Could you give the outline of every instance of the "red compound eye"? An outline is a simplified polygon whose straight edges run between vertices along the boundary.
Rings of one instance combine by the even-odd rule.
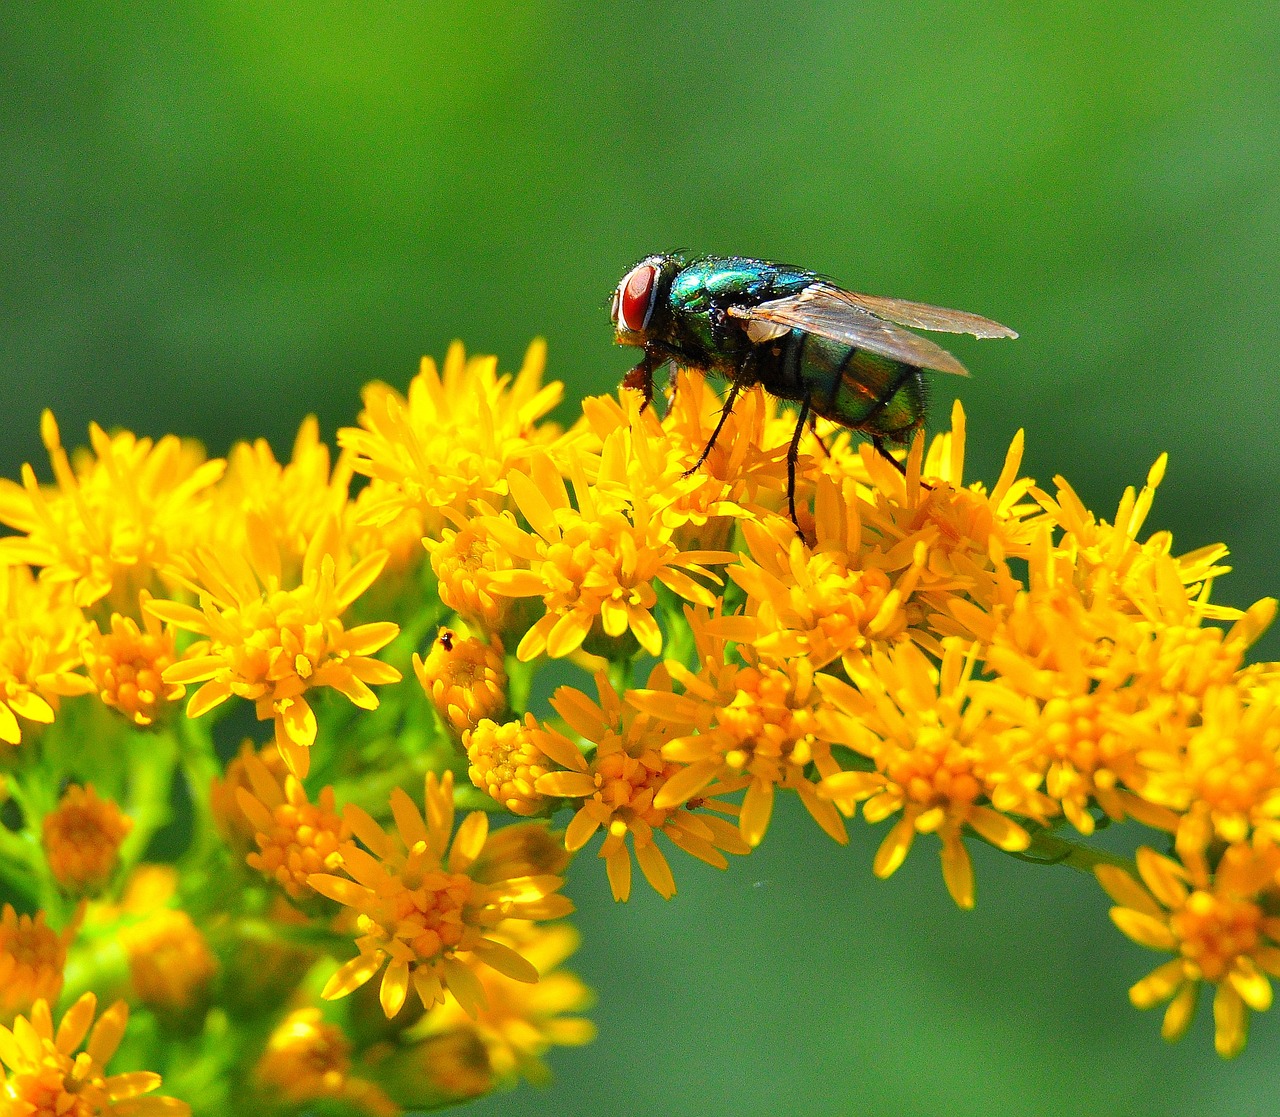
[[[656,280],[658,269],[651,264],[643,264],[634,268],[624,279],[619,287],[619,313],[618,320],[623,329],[632,332],[642,332],[646,327],[651,315],[656,293]]]

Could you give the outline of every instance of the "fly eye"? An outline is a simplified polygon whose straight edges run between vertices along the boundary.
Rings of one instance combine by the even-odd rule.
[[[650,264],[641,264],[634,268],[623,280],[618,289],[616,322],[625,330],[636,333],[643,332],[647,326],[653,310],[657,288],[656,280],[658,268]]]

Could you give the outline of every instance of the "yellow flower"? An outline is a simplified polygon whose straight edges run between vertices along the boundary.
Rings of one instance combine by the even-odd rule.
[[[81,639],[88,627],[79,608],[69,602],[66,591],[54,584],[35,580],[26,566],[0,567],[0,741],[15,746],[22,742],[22,728],[18,718],[39,724],[52,724],[60,698],[89,693],[94,688],[91,680],[75,672],[81,664]]]
[[[469,623],[490,634],[505,634],[513,611],[513,600],[494,591],[491,583],[495,572],[514,569],[514,559],[486,529],[486,520],[482,517],[467,522],[460,529],[442,528],[440,540],[422,539],[428,551],[433,572],[438,580],[438,592],[441,602]]]
[[[118,863],[120,845],[133,827],[133,821],[123,814],[114,799],[100,799],[90,783],[85,787],[70,785],[64,793],[57,808],[45,816],[42,823],[42,842],[51,873],[62,888],[75,894],[96,893],[108,882]]]
[[[589,1044],[596,1036],[595,1026],[587,1019],[573,1015],[590,1007],[594,999],[592,993],[574,974],[558,967],[578,948],[579,936],[574,928],[564,922],[544,927],[513,919],[497,927],[494,935],[533,964],[540,975],[536,985],[515,981],[500,972],[489,969],[476,970],[485,992],[485,1005],[472,1019],[454,1001],[435,1007],[419,1028],[432,1036],[460,1033],[478,1037],[498,1085],[512,1085],[520,1076],[539,1086],[550,1082],[550,1072],[541,1057],[553,1046]]]
[[[254,701],[258,719],[274,721],[276,743],[292,772],[301,780],[307,773],[318,726],[305,692],[320,687],[333,687],[362,709],[375,709],[379,701],[368,685],[399,682],[400,672],[370,656],[396,637],[399,627],[389,622],[374,622],[346,630],[340,616],[376,579],[385,561],[385,552],[368,555],[339,577],[334,553],[339,550],[335,525],[331,519],[312,538],[303,563],[300,585],[288,589],[281,586],[278,550],[264,549],[248,555],[204,553],[191,559],[203,608],[167,601],[152,601],[147,608],[154,616],[205,637],[188,651],[188,657],[164,671],[164,682],[178,684],[205,683],[191,696],[186,715],[196,718],[234,695]]]
[[[533,454],[528,473],[512,469],[508,478],[513,498],[533,530],[524,532],[509,515],[485,519],[487,528],[527,569],[497,571],[489,582],[495,592],[515,597],[541,597],[547,611],[523,636],[515,652],[521,661],[529,661],[544,653],[557,659],[574,653],[591,634],[614,642],[630,632],[641,648],[655,656],[662,650],[662,634],[651,612],[657,601],[655,580],[683,598],[711,606],[715,595],[697,578],[720,582],[704,565],[732,560],[731,553],[715,551],[679,552],[657,504],[630,496],[625,477],[608,475],[604,461],[622,462],[607,442],[597,484],[588,484],[579,455],[571,471],[578,503],[574,508],[559,470],[545,453]]]
[[[84,1117],[189,1117],[190,1106],[167,1095],[146,1097],[161,1086],[161,1075],[142,1070],[107,1076],[106,1067],[123,1038],[128,1020],[128,1005],[118,1000],[94,1023],[97,1002],[93,993],[85,993],[64,1014],[55,1032],[47,999],[37,1000],[28,1018],[19,1016],[11,1029],[0,1027],[0,1093],[6,1117],[41,1117],[54,1114]],[[84,1051],[76,1053],[88,1034]]]
[[[766,523],[743,521],[742,529],[751,557],[742,556],[726,573],[747,592],[747,616],[721,622],[727,636],[752,645],[758,655],[771,661],[805,656],[817,670],[842,657],[847,672],[855,672],[870,648],[909,636],[910,619],[905,605],[921,575],[928,552],[923,544],[917,546],[911,563],[898,571],[896,582],[878,563],[884,555],[863,551],[859,506],[853,481],[847,479],[842,490],[826,477],[818,481],[814,513],[815,544],[812,548],[797,535],[789,518],[772,517]]]
[[[342,847],[343,869],[352,879],[314,873],[308,881],[315,890],[354,910],[360,934],[355,943],[360,953],[337,971],[322,992],[327,999],[345,996],[386,966],[381,986],[381,1005],[388,1018],[396,1015],[404,1005],[410,982],[425,1008],[442,1001],[447,989],[471,1016],[483,1005],[484,993],[474,969],[480,962],[521,981],[537,981],[537,971],[524,957],[488,934],[504,918],[542,920],[560,918],[573,909],[569,901],[558,894],[563,878],[546,874],[530,875],[523,857],[487,858],[488,818],[484,812],[471,812],[451,841],[454,814],[452,773],[427,773],[425,791],[426,819],[401,788],[391,791],[394,832],[387,833],[364,811],[348,803],[344,815],[363,848],[351,841]]]
[[[1214,1004],[1216,1051],[1226,1059],[1241,1053],[1247,1038],[1247,1008],[1262,1012],[1270,1007],[1273,993],[1267,975],[1280,976],[1280,919],[1267,913],[1274,910],[1275,878],[1280,852],[1274,845],[1261,849],[1236,844],[1226,850],[1212,875],[1199,853],[1184,853],[1184,864],[1142,847],[1136,857],[1143,884],[1118,867],[1101,865],[1095,871],[1103,887],[1117,903],[1110,915],[1122,932],[1142,946],[1176,955],[1130,988],[1131,1003],[1143,1010],[1169,999],[1161,1032],[1171,1042],[1184,1036],[1193,1016],[1200,982],[1216,985]]]
[[[311,874],[340,867],[339,846],[350,838],[351,830],[336,810],[333,787],[322,787],[317,804],[312,804],[300,782],[291,774],[284,775],[283,788],[277,778],[257,756],[250,752],[240,757],[252,791],[242,786],[236,789],[236,798],[240,808],[255,827],[254,839],[260,851],[247,853],[247,863],[277,884],[294,900],[300,900],[310,892],[307,880]]]
[[[152,597],[143,589],[139,598],[144,624],[142,628],[130,617],[112,613],[109,632],[103,632],[94,624],[81,648],[85,665],[101,700],[139,727],[151,726],[164,715],[167,708],[185,695],[185,687],[164,682],[162,675],[177,659],[173,629],[164,627],[146,608]]]
[[[872,760],[874,771],[853,770],[826,776],[819,793],[852,814],[853,804],[864,799],[863,815],[873,825],[895,814],[901,815],[876,853],[873,870],[881,879],[890,876],[904,861],[918,832],[939,834],[943,876],[953,900],[964,909],[975,905],[972,865],[961,836],[968,825],[993,846],[1011,853],[1027,849],[1031,836],[1010,814],[1043,820],[1054,811],[1052,802],[1036,790],[1041,778],[1036,748],[1019,729],[1025,715],[1025,703],[1000,688],[973,680],[974,653],[959,642],[949,641],[937,667],[912,643],[873,653],[867,671],[857,676],[855,687],[831,676],[820,676],[819,688],[843,717],[831,718],[826,732],[835,737],[843,725],[844,744]]]
[[[502,642],[496,635],[485,641],[448,628],[441,628],[425,661],[414,653],[413,666],[418,680],[443,720],[459,735],[476,727],[482,720],[498,717],[507,707],[507,679]]]
[[[139,1000],[156,1010],[175,1017],[197,1017],[206,1004],[210,984],[218,969],[218,964],[200,930],[185,911],[173,908],[159,908],[137,922],[122,927],[117,934],[128,960],[133,991]]]
[[[373,1084],[351,1074],[351,1043],[340,1028],[323,1020],[317,1007],[308,1006],[291,1011],[272,1032],[254,1070],[258,1085],[274,1100],[292,1107],[303,1107],[313,1102],[327,1100],[345,1102],[357,1111],[376,1117],[396,1117],[401,1109]]]
[[[575,743],[551,727],[533,735],[537,746],[565,769],[540,776],[534,785],[545,794],[581,801],[565,833],[566,850],[577,852],[601,829],[605,834],[599,855],[604,860],[615,901],[629,899],[632,871],[626,838],[630,837],[636,860],[647,881],[666,900],[677,891],[669,863],[654,838],[660,832],[679,848],[717,868],[728,868],[722,851],[745,855],[750,849],[734,825],[712,814],[695,813],[700,807],[735,816],[737,807],[716,800],[717,787],[700,788],[695,801],[679,801],[663,806],[656,801],[668,784],[684,767],[663,757],[664,747],[689,726],[624,704],[603,673],[596,677],[598,703],[574,688],[562,687],[552,696],[551,705],[592,751],[588,760]],[[645,696],[652,706],[673,698],[670,675],[659,665],[651,674]]]
[[[535,789],[538,779],[554,769],[554,765],[540,747],[536,721],[527,713],[524,722],[514,721],[501,724],[486,718],[464,733],[463,742],[469,762],[468,775],[473,785],[490,796],[512,813],[521,816],[533,816],[546,808],[548,800]]]
[[[864,463],[873,483],[868,499],[859,500],[863,548],[862,566],[877,566],[889,573],[918,566],[918,574],[909,580],[914,593],[904,604],[915,640],[937,657],[941,655],[939,640],[956,635],[973,638],[955,618],[956,602],[973,601],[985,605],[1016,585],[1005,560],[1010,557],[1027,557],[1041,511],[1026,498],[1034,482],[1018,476],[1023,450],[1023,436],[1020,430],[1011,443],[999,478],[989,493],[981,482],[963,485],[966,428],[964,411],[958,400],[952,410],[952,431],[936,437],[923,457],[923,437],[917,437],[907,458],[905,478],[869,446],[863,446]]]
[[[238,754],[229,761],[222,777],[212,778],[210,789],[210,806],[214,823],[219,835],[237,859],[245,858],[254,845],[255,828],[240,807],[237,797],[241,788],[251,789],[247,765],[249,757],[256,757],[268,770],[278,784],[289,773],[283,758],[273,742],[269,742],[259,753],[250,739],[244,739]]]
[[[481,500],[501,506],[507,493],[506,474],[525,460],[535,447],[554,447],[561,436],[557,426],[537,423],[561,400],[562,384],[541,385],[546,349],[541,340],[531,343],[521,370],[515,377],[498,375],[496,357],[466,358],[461,343],[451,345],[440,374],[431,358],[423,358],[419,374],[410,382],[407,399],[382,383],[366,386],[359,428],[341,428],[337,443],[354,454],[353,470],[380,482],[377,499],[363,502],[362,522],[382,526],[412,511],[422,516],[423,534],[437,540],[450,512],[465,519],[474,500]]]
[[[199,445],[169,435],[157,442],[125,432],[109,435],[94,423],[89,428],[92,454],[85,453],[74,468],[63,446],[52,412],[44,411],[40,431],[51,460],[57,489],[41,489],[29,464],[23,466],[23,486],[0,480],[0,521],[23,534],[0,540],[0,562],[44,567],[42,578],[72,585],[75,604],[86,608],[110,595],[109,604],[122,614],[134,615],[139,590],[153,587],[157,571],[204,536],[208,524],[209,490],[223,474],[223,460],[206,461]]]
[[[818,707],[821,701],[811,663],[801,657],[776,665],[758,662],[752,647],[741,643],[737,649],[743,665],[728,661],[720,620],[689,606],[685,612],[693,631],[702,668],[696,673],[669,659],[665,669],[685,690],[680,696],[662,688],[628,691],[625,701],[657,721],[676,726],[676,734],[661,746],[661,759],[681,766],[654,795],[653,806],[663,812],[695,799],[715,783],[723,783],[725,791],[747,787],[739,819],[740,836],[753,848],[763,839],[771,816],[776,788],[795,791],[810,814],[833,839],[844,844],[848,839],[843,820],[831,803],[820,798],[808,772],[811,764],[820,776],[838,772],[828,741],[818,735]]]
[[[262,547],[267,539],[274,542],[280,555],[283,581],[295,581],[309,543],[329,518],[340,520],[345,514],[352,469],[345,455],[332,470],[329,449],[319,438],[319,426],[315,416],[308,416],[299,427],[289,463],[280,464],[266,439],[238,443],[229,451],[227,473],[215,493],[212,534],[217,548],[239,551]]]
[[[28,915],[18,915],[10,904],[5,904],[0,916],[0,1021],[9,1022],[20,1012],[26,1012],[39,999],[55,1003],[61,993],[68,946],[80,924],[78,916],[59,934],[46,925],[44,911],[37,912],[34,918]]]

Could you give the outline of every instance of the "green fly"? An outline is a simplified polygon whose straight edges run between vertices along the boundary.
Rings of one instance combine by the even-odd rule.
[[[705,462],[740,392],[757,384],[776,397],[800,403],[798,420],[788,453],[788,498],[791,517],[796,526],[795,475],[801,434],[819,416],[868,436],[874,447],[902,472],[903,466],[886,450],[886,443],[903,444],[924,425],[926,408],[925,370],[968,376],[966,368],[946,350],[906,328],[969,334],[979,338],[1017,337],[1012,329],[971,313],[843,290],[808,270],[750,258],[656,254],[643,259],[623,277],[613,295],[611,312],[618,344],[642,347],[644,355],[622,384],[643,392],[646,407],[652,398],[654,373],[667,362],[727,378],[731,386],[718,423],[691,473]]]

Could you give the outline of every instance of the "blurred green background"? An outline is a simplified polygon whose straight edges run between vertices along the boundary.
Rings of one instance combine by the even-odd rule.
[[[218,454],[236,438],[266,435],[283,455],[302,416],[316,411],[328,436],[355,417],[360,384],[376,376],[400,385],[455,336],[515,368],[530,337],[542,333],[570,399],[613,389],[633,354],[611,348],[605,298],[633,260],[661,248],[762,255],[818,269],[855,288],[978,311],[1021,330],[1017,343],[955,342],[974,379],[936,384],[935,428],[958,387],[969,412],[970,476],[993,480],[1014,430],[1028,429],[1027,471],[1045,482],[1062,472],[1102,516],[1164,449],[1173,459],[1149,526],[1172,528],[1179,551],[1225,540],[1239,570],[1216,588],[1216,599],[1240,605],[1280,589],[1274,568],[1280,217],[1280,23],[1274,3],[645,3],[254,3],[206,2],[7,4],[0,16],[0,370],[6,413],[0,466],[9,477],[28,459],[47,477],[37,416],[51,405],[69,443],[83,441],[86,422],[200,436]],[[1036,869],[978,853],[979,908],[965,915],[950,906],[928,838],[889,884],[869,875],[875,836],[860,825],[843,851],[788,808],[757,853],[722,876],[682,859],[677,899],[614,905],[595,858],[579,858],[570,881],[585,942],[576,967],[600,993],[598,1043],[554,1054],[555,1085],[487,1100],[472,1113],[629,1114],[1245,1114],[1274,1112],[1277,1013],[1257,1018],[1248,1052],[1232,1065],[1213,1056],[1206,1009],[1181,1047],[1161,1043],[1158,1017],[1131,1010],[1124,990],[1157,962],[1112,929],[1100,889],[1065,870]],[[1260,651],[1280,657],[1275,633]]]

